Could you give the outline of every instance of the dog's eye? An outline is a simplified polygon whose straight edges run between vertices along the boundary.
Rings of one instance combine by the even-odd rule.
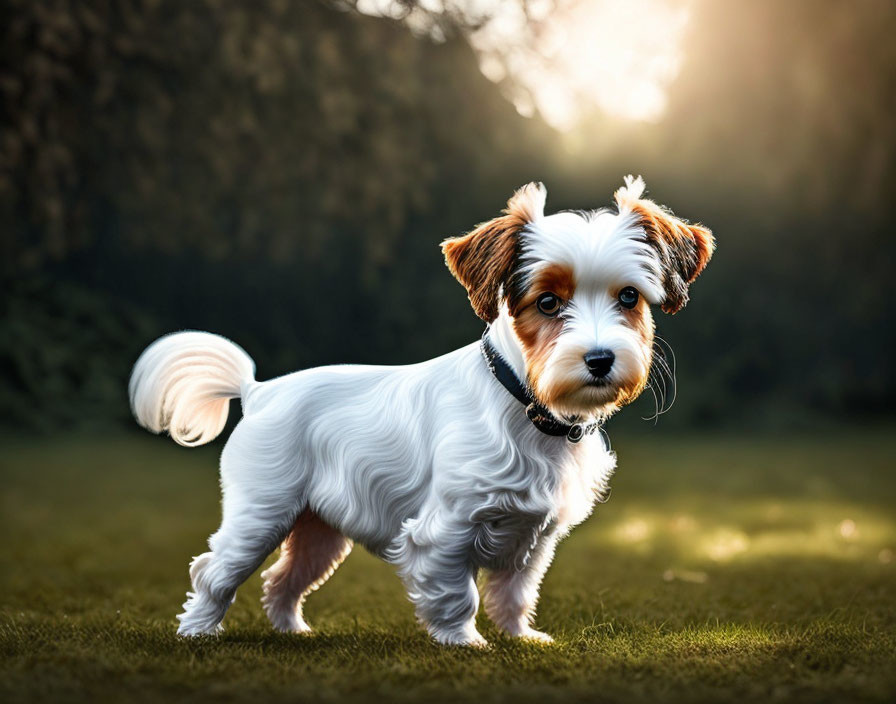
[[[561,309],[562,303],[561,299],[553,293],[548,292],[540,295],[536,302],[536,306],[539,311],[546,316],[553,317],[557,315]]]
[[[639,299],[639,293],[635,288],[628,286],[621,290],[618,295],[618,301],[623,308],[632,309],[637,303]]]

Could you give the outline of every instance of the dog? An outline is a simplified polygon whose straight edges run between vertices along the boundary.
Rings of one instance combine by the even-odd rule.
[[[709,262],[715,242],[708,228],[688,223],[645,197],[643,179],[629,176],[615,195],[615,208],[545,214],[546,189],[533,182],[515,192],[501,215],[441,244],[449,270],[466,289],[473,310],[488,325],[481,340],[429,361],[405,366],[332,366],[309,369],[264,382],[255,381],[255,365],[244,350],[223,337],[203,332],[179,332],[157,339],[137,360],[128,386],[132,412],[141,425],[189,447],[209,442],[225,428],[230,399],[240,397],[244,414],[221,453],[222,520],[205,553],[194,558],[189,570],[192,587],[179,617],[179,635],[216,634],[237,589],[279,545],[279,559],[263,573],[263,607],[276,630],[309,633],[302,609],[304,598],[328,579],[357,542],[397,567],[419,620],[439,644],[486,645],[474,624],[480,601],[477,576],[483,570],[482,595],[486,613],[504,633],[550,643],[551,637],[533,627],[540,585],[559,542],[606,496],[616,460],[599,428],[603,421],[645,390],[653,360],[654,326],[650,305],[674,314],[687,303],[689,286]]]

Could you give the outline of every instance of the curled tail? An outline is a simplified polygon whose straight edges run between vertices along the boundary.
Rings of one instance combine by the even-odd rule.
[[[134,366],[129,383],[130,409],[140,425],[156,434],[165,431],[178,443],[185,446],[197,446],[211,441],[222,431],[227,419],[230,399],[242,396],[246,386],[254,380],[255,364],[244,350],[224,337],[205,332],[187,331],[161,337],[144,350]]]

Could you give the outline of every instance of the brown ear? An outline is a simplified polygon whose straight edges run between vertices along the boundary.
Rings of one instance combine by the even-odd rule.
[[[657,251],[663,271],[663,284],[666,294],[662,307],[663,312],[674,314],[683,308],[689,300],[689,286],[705,268],[713,253],[715,244],[711,231],[701,225],[692,225],[674,215],[667,209],[643,197],[645,186],[643,179],[629,176],[625,178],[625,186],[616,191],[615,198],[620,213],[630,212],[638,216],[639,223],[644,229],[648,242]]]
[[[517,257],[520,231],[529,223],[542,217],[547,192],[541,183],[530,183],[519,189],[509,200],[503,215],[481,224],[466,235],[444,240],[441,245],[449,270],[466,289],[472,306],[477,315],[488,323],[498,317],[500,288],[505,285],[511,273]]]

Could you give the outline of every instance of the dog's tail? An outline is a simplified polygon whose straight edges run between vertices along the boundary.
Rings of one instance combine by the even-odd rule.
[[[161,337],[146,348],[135,364],[129,382],[130,409],[140,425],[156,434],[165,431],[178,443],[185,446],[197,446],[211,441],[222,431],[227,419],[230,399],[240,397],[254,380],[255,364],[244,350],[226,338],[206,332],[186,331]]]

